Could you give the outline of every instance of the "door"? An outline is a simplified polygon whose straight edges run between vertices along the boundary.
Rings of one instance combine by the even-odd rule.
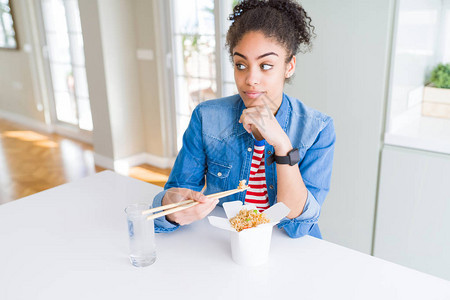
[[[52,123],[56,125],[56,128],[64,128],[69,129],[73,132],[83,134],[90,134],[93,129],[86,73],[84,54],[83,39],[78,4],[78,0],[40,0],[40,6],[42,21],[42,27],[43,51],[45,60],[51,98],[50,102],[52,119]]]

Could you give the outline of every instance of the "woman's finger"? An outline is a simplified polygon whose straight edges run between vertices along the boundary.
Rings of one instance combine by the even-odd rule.
[[[219,202],[220,201],[216,198],[214,198],[212,202],[205,207],[200,215],[200,219],[202,219],[206,217],[216,206]]]
[[[206,197],[203,193],[194,191],[192,191],[190,200],[191,199],[197,201],[201,203],[207,203],[211,200],[210,199]]]

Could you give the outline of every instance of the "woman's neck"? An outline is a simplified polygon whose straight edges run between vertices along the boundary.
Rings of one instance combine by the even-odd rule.
[[[274,101],[270,101],[269,106],[270,109],[275,117],[278,111],[281,106],[281,104],[283,100],[283,94],[282,94]]]

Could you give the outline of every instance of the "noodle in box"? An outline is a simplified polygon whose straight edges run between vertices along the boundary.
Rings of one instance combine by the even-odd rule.
[[[256,266],[264,264],[268,261],[273,226],[275,225],[291,211],[284,203],[278,203],[261,213],[259,213],[254,205],[243,205],[241,201],[223,202],[223,206],[227,218],[222,218],[214,216],[208,217],[210,224],[219,228],[230,231],[230,235],[232,258],[237,264],[247,266]]]

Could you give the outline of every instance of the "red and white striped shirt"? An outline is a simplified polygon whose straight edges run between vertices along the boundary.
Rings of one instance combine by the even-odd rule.
[[[264,152],[265,148],[265,140],[259,141],[255,140],[254,148],[250,173],[248,184],[249,187],[246,192],[245,204],[254,204],[260,212],[264,211],[265,209],[269,208],[269,204],[267,190],[265,172]]]

